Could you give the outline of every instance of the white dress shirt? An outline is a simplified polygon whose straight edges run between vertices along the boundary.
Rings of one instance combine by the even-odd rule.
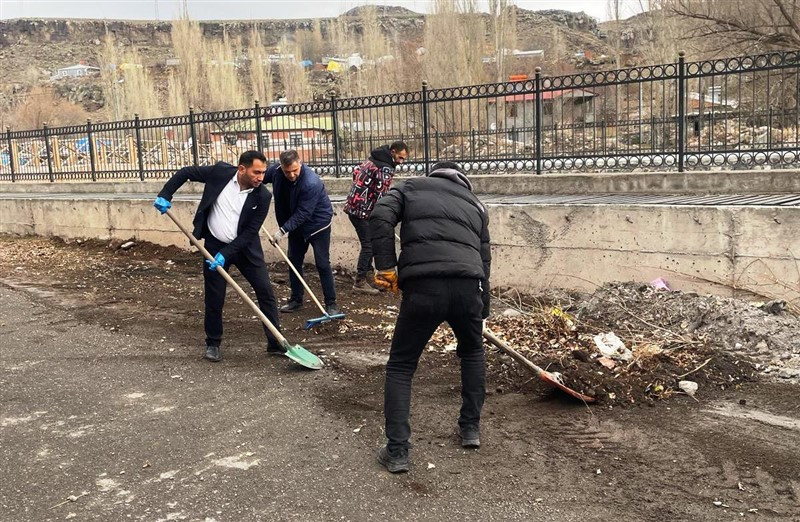
[[[215,238],[225,243],[231,243],[237,236],[237,232],[239,220],[245,201],[248,195],[254,189],[241,190],[236,173],[222,191],[213,205],[211,212],[208,218],[208,226],[211,233]]]

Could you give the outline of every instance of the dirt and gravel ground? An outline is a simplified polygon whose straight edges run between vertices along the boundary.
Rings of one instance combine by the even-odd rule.
[[[3,520],[281,520],[450,519],[462,517],[483,520],[730,520],[735,519],[800,520],[800,403],[792,373],[797,356],[797,320],[777,305],[764,307],[700,296],[660,293],[633,284],[610,285],[591,296],[551,296],[535,299],[506,292],[497,300],[491,326],[538,364],[559,370],[598,395],[599,404],[588,407],[552,393],[493,349],[489,356],[489,386],[480,451],[466,452],[457,445],[455,422],[459,400],[457,360],[444,330],[423,355],[414,388],[412,472],[392,477],[376,464],[373,453],[382,442],[382,377],[397,300],[390,296],[364,297],[352,293],[343,274],[336,282],[349,320],[308,332],[301,329],[305,318],[317,315],[308,303],[303,314],[284,317],[287,336],[325,358],[328,367],[319,372],[302,371],[285,358],[266,356],[262,328],[233,293],[225,308],[224,362],[213,365],[202,360],[202,285],[198,254],[141,243],[128,250],[96,241],[78,243],[39,238],[2,237],[0,241],[0,499]],[[613,329],[634,353],[630,362],[599,365],[592,335]],[[701,384],[694,400],[677,390],[677,376],[694,371],[687,377]],[[280,299],[289,294],[284,281],[275,286]],[[286,280],[284,267],[274,267],[275,280]]]

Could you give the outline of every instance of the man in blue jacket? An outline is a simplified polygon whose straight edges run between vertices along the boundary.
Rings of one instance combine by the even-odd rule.
[[[222,162],[209,166],[188,166],[179,170],[167,181],[153,204],[163,215],[170,208],[173,195],[187,181],[205,183],[204,191],[193,221],[193,235],[198,239],[204,239],[204,246],[215,258],[214,263],[206,259],[207,269],[203,270],[204,279],[206,351],[205,358],[213,362],[221,361],[220,345],[223,331],[222,313],[227,285],[225,279],[215,270],[218,265],[227,270],[234,264],[251,285],[256,294],[261,311],[266,315],[276,328],[280,328],[275,297],[272,290],[259,236],[260,228],[267,215],[272,196],[263,184],[266,162],[265,156],[257,151],[246,151],[239,157],[238,167]],[[285,351],[268,330],[264,327],[268,342],[268,353],[281,353]]]
[[[264,183],[272,183],[275,200],[275,214],[279,229],[273,236],[272,241],[277,244],[283,237],[288,235],[288,258],[302,276],[304,258],[309,246],[313,249],[315,264],[319,274],[323,291],[326,312],[331,315],[340,313],[337,306],[334,278],[330,262],[330,245],[333,211],[331,203],[321,179],[312,169],[301,163],[298,154],[295,150],[287,150],[280,154],[279,163],[270,167],[265,174]],[[299,310],[303,304],[303,285],[290,269],[289,274],[291,290],[291,296],[288,302],[280,308],[281,312],[290,313]]]

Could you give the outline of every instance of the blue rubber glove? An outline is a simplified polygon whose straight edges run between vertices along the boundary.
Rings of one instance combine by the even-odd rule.
[[[166,213],[171,207],[171,202],[162,197],[157,197],[154,202],[154,206],[162,215]]]
[[[208,265],[210,270],[215,271],[217,267],[224,267],[225,262],[225,258],[221,253],[217,253],[215,257],[213,262],[207,259],[205,261]]]

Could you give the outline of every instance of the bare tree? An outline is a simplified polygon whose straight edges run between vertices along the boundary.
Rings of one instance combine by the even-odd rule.
[[[41,128],[45,122],[51,126],[83,124],[86,120],[87,113],[83,108],[60,97],[54,93],[52,89],[44,87],[35,87],[17,105],[10,119],[14,127],[18,129],[34,129]]]
[[[281,59],[278,64],[278,70],[287,101],[291,103],[306,102],[313,100],[313,91],[309,81],[309,75],[299,63],[300,49],[296,43],[284,39],[280,49],[283,54],[294,54],[295,60],[285,59]]]
[[[433,87],[442,87],[483,83],[488,80],[482,61],[486,47],[485,35],[486,31],[485,21],[478,9],[477,0],[434,0],[432,14],[426,16],[424,39],[426,52],[423,61],[425,77]]]
[[[249,48],[247,53],[249,60],[248,66],[250,77],[250,89],[253,98],[260,100],[265,106],[273,101],[273,80],[272,65],[269,59],[269,55],[263,43],[258,25],[256,25],[252,28],[249,40]]]
[[[201,109],[217,111],[238,107],[248,106],[243,87],[238,74],[237,67],[238,63],[234,46],[228,36],[224,35],[221,41],[207,42],[205,56],[211,60],[205,65],[207,91],[203,103],[199,105]]]
[[[516,7],[508,0],[489,0],[490,27],[494,42],[494,52],[496,68],[496,82],[507,81],[513,62],[513,51],[517,45],[516,22]]]
[[[691,23],[689,29],[690,36],[705,38],[708,42],[708,51],[715,52],[726,51],[729,55],[732,46],[743,51],[794,49],[800,48],[800,0],[666,0],[665,7],[673,14]]]

